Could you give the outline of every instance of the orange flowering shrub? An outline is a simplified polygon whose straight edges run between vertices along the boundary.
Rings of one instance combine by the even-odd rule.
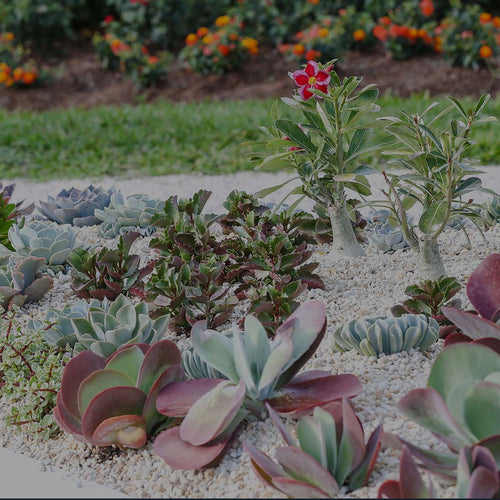
[[[97,32],[94,36],[92,40],[100,60],[105,68],[111,70],[118,70],[133,80],[136,85],[140,88],[148,87],[156,83],[162,78],[166,76],[170,55],[164,51],[159,52],[155,55],[150,54],[147,46],[139,42],[134,35],[129,33],[123,37],[119,37],[111,31],[107,31],[103,36]],[[115,24],[114,20],[108,17],[104,22],[105,26],[109,29],[119,30],[119,25]]]
[[[196,31],[187,35],[185,41],[185,46],[179,54],[180,59],[186,61],[192,70],[204,74],[222,74],[237,69],[247,57],[257,55],[259,51],[257,39],[242,35],[242,23],[234,16],[223,15],[217,18],[213,29],[202,27]]]
[[[37,67],[33,59],[26,59],[29,52],[20,45],[15,45],[15,36],[10,32],[0,33],[0,85],[6,88],[24,88],[31,87],[43,80]]]
[[[378,24],[374,27],[372,32],[374,36],[385,44],[387,52],[395,59],[406,59],[415,55],[431,50],[439,51],[441,48],[441,40],[435,36],[434,31],[436,23],[432,18],[435,10],[433,0],[421,0],[418,4],[418,8],[415,8],[415,3],[411,1],[402,3],[399,7],[389,12],[387,16],[380,18]]]
[[[337,17],[325,17],[305,30],[299,32],[295,35],[296,43],[281,44],[277,47],[282,53],[286,54],[300,62],[323,59],[334,59],[339,57],[348,50],[359,50],[371,45],[374,41],[372,30],[374,24],[369,14],[357,12],[354,7],[348,7],[339,11]]]
[[[472,67],[476,69],[482,66],[489,65],[494,57],[500,54],[500,17],[495,17],[490,13],[482,12],[479,5],[468,5],[464,6],[460,3],[456,3],[448,16],[437,29],[443,41],[443,53],[452,66]]]

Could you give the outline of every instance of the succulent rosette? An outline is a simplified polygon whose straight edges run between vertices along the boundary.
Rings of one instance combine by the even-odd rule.
[[[159,392],[170,384],[183,380],[184,374],[181,364],[181,353],[172,341],[162,340],[150,346],[142,343],[129,345],[119,350],[107,359],[89,351],[83,352],[69,361],[64,370],[61,385],[53,415],[60,428],[78,440],[98,446],[116,445],[121,447],[140,448],[144,446],[151,432],[167,419],[156,410],[156,399]]]

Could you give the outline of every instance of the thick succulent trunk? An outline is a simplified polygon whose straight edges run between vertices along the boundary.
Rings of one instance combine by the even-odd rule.
[[[446,271],[441,256],[438,243],[436,239],[422,238],[419,243],[418,271],[422,278],[427,279],[432,279],[434,280],[441,276],[446,276]]]
[[[330,254],[331,257],[341,256],[348,257],[360,257],[366,255],[361,245],[357,240],[348,214],[344,204],[339,207],[331,205],[328,209],[332,230],[333,239]]]

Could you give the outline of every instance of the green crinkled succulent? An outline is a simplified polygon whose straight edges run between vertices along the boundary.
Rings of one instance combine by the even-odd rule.
[[[155,230],[151,225],[152,217],[163,210],[164,202],[160,200],[153,199],[147,195],[143,194],[133,194],[124,199],[122,194],[120,192],[112,194],[109,206],[101,210],[97,208],[94,212],[95,217],[103,221],[99,228],[100,235],[106,238],[112,238],[125,231],[133,229],[143,234],[150,234]]]
[[[33,220],[19,225],[15,225],[10,228],[8,233],[9,239],[16,253],[21,256],[44,258],[47,266],[54,269],[60,268],[66,263],[66,259],[73,249],[75,245],[76,237],[76,233],[72,227],[68,225],[61,225],[51,222]]]
[[[353,320],[341,326],[334,331],[334,349],[341,352],[355,350],[366,356],[377,356],[381,354],[391,354],[404,351],[409,352],[412,348],[424,351],[439,339],[439,325],[435,319],[429,318],[422,314],[416,315],[410,314],[397,318],[390,318],[378,317]]]
[[[143,303],[135,304],[124,296],[120,294],[115,301],[111,302],[105,299],[101,302],[96,300],[91,302],[87,310],[81,301],[70,307],[66,306],[51,328],[43,333],[48,343],[62,347],[68,344],[77,352],[88,350],[104,357],[108,357],[121,347],[128,344],[135,343],[153,344],[162,338],[166,330],[170,317],[165,315],[153,320],[149,317],[147,305]]]

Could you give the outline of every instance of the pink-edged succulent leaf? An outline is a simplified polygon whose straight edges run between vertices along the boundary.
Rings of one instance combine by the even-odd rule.
[[[400,411],[415,422],[433,433],[447,444],[452,447],[457,451],[466,445],[472,444],[474,441],[459,425],[449,410],[442,396],[433,387],[429,387],[413,390],[400,400],[397,406]]]
[[[119,386],[135,386],[135,380],[132,379],[124,373],[108,369],[104,369],[102,370],[98,370],[89,375],[80,385],[78,393],[78,403],[80,414],[84,415],[92,399],[105,389],[107,389]]]
[[[310,413],[315,406],[323,406],[333,401],[346,397],[353,397],[360,393],[362,389],[362,385],[358,378],[353,375],[347,374],[341,375],[333,375],[325,376],[321,375],[312,379],[302,378],[296,383],[294,379],[279,392],[277,396],[268,400],[268,402],[279,415],[296,417],[301,415]]]
[[[319,301],[311,301],[302,305],[291,315],[287,319],[276,331],[276,335],[284,335],[290,332],[294,346],[294,351],[291,357],[297,359],[282,373],[275,386],[279,388],[290,382],[308,360],[312,357],[325,335],[327,323],[326,318],[326,309],[323,303]]]
[[[500,318],[500,253],[495,253],[490,255],[485,259],[481,263],[475,270],[470,277],[466,288],[469,299],[471,303],[479,314],[483,317],[490,320],[495,321]]]
[[[270,417],[274,425],[276,426],[287,445],[293,446],[297,446],[297,442],[292,436],[278,415],[273,409],[269,403],[266,403],[265,405],[268,411]]]
[[[400,467],[400,490],[402,494],[402,498],[432,498],[432,492],[426,485],[414,461],[411,453],[405,445],[402,452]]]
[[[62,400],[62,393],[58,392],[56,400],[56,406],[54,409],[54,418],[61,429],[68,434],[72,434],[82,436],[81,424],[81,420],[77,418],[71,413],[66,409]]]
[[[174,469],[184,470],[199,469],[212,465],[223,452],[230,439],[230,434],[221,440],[204,446],[194,446],[181,439],[180,434],[180,427],[176,426],[161,432],[156,439],[153,448],[156,454],[162,458],[167,464]]]
[[[331,497],[335,496],[338,492],[339,488],[335,479],[326,468],[321,465],[318,461],[308,454],[300,449],[292,446],[288,446],[276,449],[276,457],[280,465],[285,471],[289,475],[296,480],[320,489]]]
[[[477,443],[477,446],[485,447],[491,452],[496,462],[499,469],[500,469],[500,435],[495,435],[497,436],[492,436],[485,439],[481,440]]]
[[[271,388],[275,389],[280,387],[276,383],[277,378],[291,358],[294,348],[292,340],[289,336],[285,336],[276,339],[277,343],[273,348],[263,368],[258,387],[259,393],[268,394]]]
[[[138,377],[140,368],[144,358],[144,352],[136,345],[131,345],[121,350],[107,362],[105,369],[121,372],[129,377],[134,381],[134,386]]]
[[[182,417],[186,416],[189,410],[198,399],[213,389],[218,385],[227,379],[206,378],[204,379],[196,379],[179,382],[171,384],[161,390],[156,401],[156,405],[159,412],[164,415],[172,417]]]
[[[273,487],[272,479],[279,477],[289,477],[287,473],[278,465],[266,455],[248,442],[243,443],[244,448],[250,456],[252,468],[257,476],[265,485]]]
[[[365,455],[366,450],[364,432],[362,425],[350,403],[347,398],[343,398],[342,403],[342,432],[338,450],[338,461],[335,476],[340,486],[343,485],[350,473],[360,465]]]
[[[147,426],[146,429],[149,434],[156,424],[158,419],[160,416],[156,406],[156,402],[160,391],[169,385],[183,380],[184,376],[184,371],[180,365],[174,365],[169,367],[157,378],[149,392],[145,401],[142,414]]]
[[[477,445],[473,447],[464,447],[460,452],[457,465],[457,498],[496,498],[499,491],[500,484],[498,467],[494,457],[489,449]]]
[[[105,359],[90,351],[84,351],[73,358],[68,362],[64,369],[61,382],[61,396],[65,409],[76,418],[81,419],[82,415],[80,413],[78,403],[78,393],[81,382],[92,373],[96,371],[104,368],[106,363]]]
[[[131,347],[132,346],[136,346],[142,351],[145,356],[151,347],[151,345],[150,344],[142,343],[135,343],[133,344],[128,344],[123,346],[116,351],[107,358],[106,363],[108,363],[122,351],[127,349]]]
[[[118,386],[109,388],[102,391],[94,397],[88,406],[82,420],[82,434],[91,442],[93,434],[99,425],[108,418],[125,415],[141,415],[145,401],[146,395],[139,388],[128,386]]]
[[[359,466],[350,474],[349,481],[349,485],[350,489],[355,490],[360,488],[367,484],[367,482],[373,470],[378,457],[382,442],[383,428],[381,423],[372,433],[366,445],[365,455]]]
[[[317,487],[292,478],[280,477],[272,480],[274,487],[288,496],[292,498],[332,498],[332,495]]]
[[[214,440],[224,432],[226,428],[230,426],[233,421],[242,407],[246,392],[245,384],[241,382],[237,385],[229,381],[224,381],[219,384],[213,389],[198,399],[188,412],[180,427],[180,438],[195,446],[199,446],[204,445]]]
[[[442,307],[442,310],[445,316],[463,331],[463,333],[474,339],[478,339],[488,337],[500,339],[500,326],[497,324],[487,319],[478,316],[474,314],[447,307]]]
[[[169,340],[162,340],[153,344],[145,355],[144,360],[140,369],[137,386],[147,394],[150,392],[151,388],[160,375],[170,366],[180,365],[181,361],[181,354],[176,344]]]
[[[380,499],[399,499],[403,498],[402,493],[400,489],[400,485],[399,481],[393,480],[388,480],[383,483],[379,488],[377,497]]]
[[[146,423],[142,417],[137,415],[123,415],[109,418],[100,423],[94,432],[92,438],[93,445],[104,446],[115,445],[132,448],[142,448],[146,443],[148,434],[146,430]]]

